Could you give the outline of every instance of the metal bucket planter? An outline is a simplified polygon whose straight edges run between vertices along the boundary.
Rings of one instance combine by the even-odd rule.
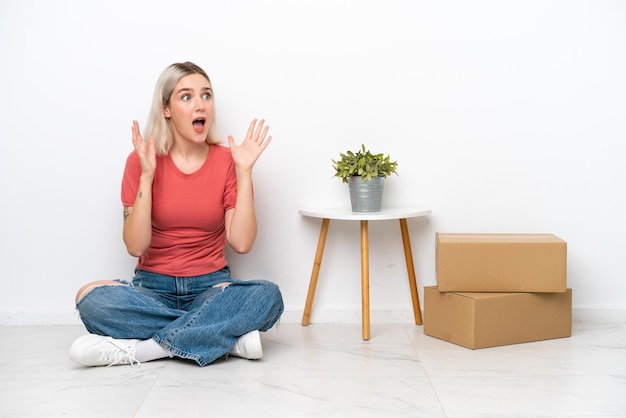
[[[374,177],[370,180],[364,180],[359,176],[352,176],[348,180],[352,212],[377,212],[381,211],[381,206],[384,183],[384,177]]]

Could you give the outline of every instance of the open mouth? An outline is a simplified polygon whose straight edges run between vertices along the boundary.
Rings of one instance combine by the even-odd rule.
[[[206,120],[205,118],[197,118],[193,120],[192,124],[195,131],[195,132],[200,133],[204,131]]]

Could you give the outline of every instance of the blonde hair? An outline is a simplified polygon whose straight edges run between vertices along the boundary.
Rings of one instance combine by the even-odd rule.
[[[168,153],[173,144],[174,137],[170,119],[164,116],[164,106],[168,106],[174,89],[179,80],[187,75],[196,74],[200,74],[211,84],[210,79],[204,70],[195,64],[190,62],[175,63],[167,67],[161,74],[156,83],[152,103],[144,133],[144,138],[154,137],[155,141],[155,146],[157,155],[164,155]],[[215,115],[214,113],[208,132],[206,140],[207,144],[215,144],[221,142],[216,138],[215,127]]]

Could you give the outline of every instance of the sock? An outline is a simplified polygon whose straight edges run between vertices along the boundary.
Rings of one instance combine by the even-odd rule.
[[[165,358],[169,358],[173,357],[173,354],[161,347],[157,342],[152,339],[144,340],[138,342],[136,348],[136,352],[135,356],[138,361],[142,362],[146,362],[159,359]]]

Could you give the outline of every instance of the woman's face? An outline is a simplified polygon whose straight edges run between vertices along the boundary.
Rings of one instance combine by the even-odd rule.
[[[169,105],[164,106],[164,116],[170,119],[173,130],[175,142],[184,141],[189,141],[200,144],[206,141],[213,119],[214,105],[213,98],[213,94],[210,82],[200,74],[190,74],[180,79],[174,89],[171,96]]]

